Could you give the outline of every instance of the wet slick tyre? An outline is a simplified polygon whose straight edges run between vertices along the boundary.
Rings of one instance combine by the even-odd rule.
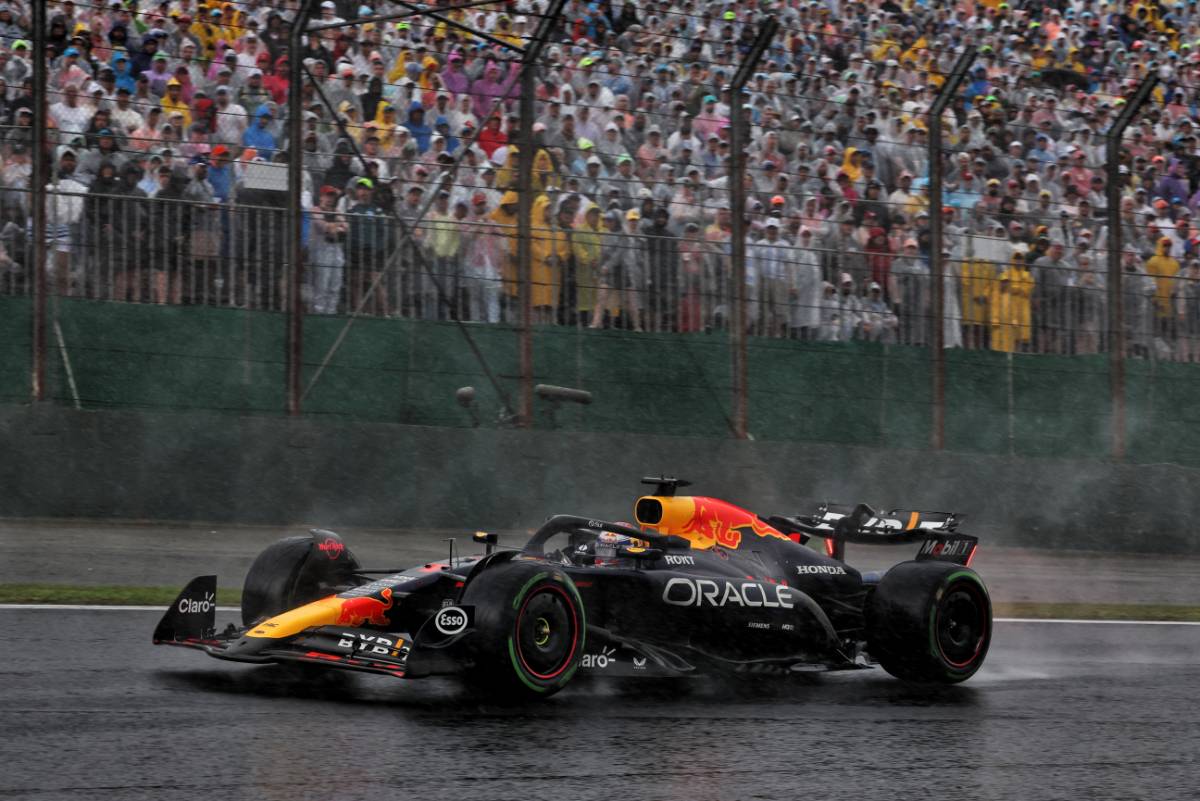
[[[967,568],[941,562],[913,562],[900,563],[887,572],[872,594],[866,614],[868,651],[887,672],[903,680],[920,683],[957,683],[971,677],[983,663],[990,643],[992,624],[992,607],[986,587],[975,572]]]
[[[322,531],[281,539],[263,550],[252,564],[244,582],[241,606],[243,624],[249,626],[311,601],[336,593],[354,583],[354,574],[359,568],[358,560],[335,533]]]
[[[574,583],[562,570],[543,562],[514,560],[489,568],[469,582],[462,597],[462,604],[475,606],[475,625],[470,647],[473,664],[467,677],[470,684],[503,697],[547,697],[565,686],[579,666],[585,646],[586,622],[583,604]]]

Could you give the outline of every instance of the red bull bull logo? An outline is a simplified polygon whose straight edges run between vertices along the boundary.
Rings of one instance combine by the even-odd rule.
[[[392,592],[391,588],[385,588],[379,593],[385,601],[370,597],[347,598],[342,600],[341,610],[335,624],[353,627],[359,627],[364,625],[383,626],[389,625],[387,611],[392,608],[393,603]]]
[[[745,535],[750,534],[762,537],[772,537],[788,539],[785,535],[761,520],[751,512],[717,499],[699,496],[681,496],[668,498],[655,498],[661,505],[661,517],[657,523],[650,526],[664,533],[685,537],[697,548],[711,548],[716,545],[732,549],[739,547]]]

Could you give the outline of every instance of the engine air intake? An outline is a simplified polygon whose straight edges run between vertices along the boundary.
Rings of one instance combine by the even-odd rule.
[[[661,523],[663,516],[663,507],[662,502],[654,498],[644,497],[637,501],[635,508],[635,516],[639,524],[652,526]]]

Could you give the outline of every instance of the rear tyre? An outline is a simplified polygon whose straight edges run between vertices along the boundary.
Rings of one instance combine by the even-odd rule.
[[[531,697],[546,697],[561,689],[569,682],[579,666],[585,646],[586,621],[583,603],[573,582],[562,570],[546,563],[516,560],[503,563],[487,569],[467,584],[461,602],[475,607],[475,630],[469,645],[473,664],[468,673],[468,680],[478,687],[508,695]]]
[[[889,673],[903,680],[921,683],[957,683],[971,677],[982,665],[990,643],[992,624],[992,609],[988,592],[978,575],[968,568],[941,562],[913,562],[900,563],[886,573],[870,599],[866,614],[868,652]]]
[[[241,606],[243,625],[250,626],[301,605],[336,593],[355,583],[354,574],[360,567],[358,561],[336,534],[324,531],[281,539],[261,552],[252,564],[243,586]]]

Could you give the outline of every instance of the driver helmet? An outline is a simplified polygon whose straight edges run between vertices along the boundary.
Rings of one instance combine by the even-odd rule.
[[[595,565],[616,566],[626,565],[632,562],[630,558],[619,555],[619,550],[624,547],[645,547],[645,543],[641,540],[629,536],[608,531],[602,531],[597,537],[594,545],[595,553]]]

